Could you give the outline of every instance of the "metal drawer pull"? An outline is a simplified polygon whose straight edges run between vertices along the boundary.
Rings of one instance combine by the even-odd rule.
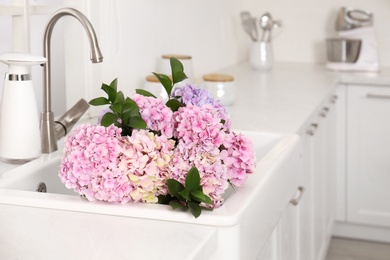
[[[335,104],[338,98],[338,96],[337,95],[333,95],[330,100],[332,104],[333,103],[334,105],[334,102]]]
[[[293,196],[295,197],[291,199],[290,202],[292,205],[296,206],[298,205],[300,201],[304,191],[304,187],[300,186],[299,186],[297,190],[296,196]]]
[[[386,95],[374,94],[367,94],[366,97],[368,98],[383,99],[390,99],[390,95]]]
[[[310,127],[306,132],[308,135],[313,136],[314,136],[317,128],[318,128],[318,124],[314,123],[312,123]]]
[[[320,112],[320,116],[324,118],[326,117],[328,112],[329,112],[329,108],[327,107],[323,107],[322,111]]]

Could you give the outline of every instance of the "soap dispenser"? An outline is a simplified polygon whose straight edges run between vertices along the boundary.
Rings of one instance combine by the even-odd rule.
[[[10,70],[6,73],[4,81],[0,117],[0,156],[3,162],[19,164],[24,163],[36,158],[40,156],[40,137],[38,111],[35,95],[30,73],[30,66],[35,65],[41,65],[46,62],[46,58],[29,54],[21,53],[8,53],[0,55],[0,61],[8,65]]]

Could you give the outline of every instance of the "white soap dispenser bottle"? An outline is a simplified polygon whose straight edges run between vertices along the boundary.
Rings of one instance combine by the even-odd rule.
[[[0,118],[0,156],[3,161],[9,163],[25,163],[40,156],[40,137],[38,111],[31,76],[29,72],[29,66],[34,65],[40,65],[46,63],[46,58],[29,54],[21,53],[8,53],[0,55],[0,61],[8,65],[10,70],[6,73],[4,82]]]

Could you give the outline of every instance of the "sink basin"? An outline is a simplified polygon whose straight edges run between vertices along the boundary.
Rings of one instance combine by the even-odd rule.
[[[0,256],[5,251],[11,257],[20,256],[21,247],[38,255],[36,247],[48,244],[47,249],[57,255],[56,244],[60,249],[64,243],[79,248],[89,247],[103,251],[110,237],[110,245],[115,244],[118,250],[107,247],[111,257],[128,246],[130,251],[139,249],[141,258],[148,259],[188,259],[255,259],[276,223],[280,214],[297,188],[300,176],[300,144],[298,135],[252,132],[242,132],[254,141],[257,160],[257,166],[255,172],[242,187],[234,191],[221,207],[212,211],[203,211],[201,216],[196,219],[187,212],[174,211],[167,205],[132,203],[121,205],[87,201],[61,183],[57,174],[62,154],[58,152],[48,155],[9,171],[0,176],[0,230],[10,230],[10,233],[0,232]],[[157,243],[166,242],[157,256],[148,255],[147,245],[154,241]],[[146,243],[141,239],[136,239],[138,235],[145,236],[145,232],[150,234],[143,239],[151,240]],[[175,251],[175,242],[183,246],[182,250]],[[79,256],[63,252],[64,258]],[[26,230],[37,230],[38,226],[41,230],[36,235]],[[53,237],[47,237],[45,232],[52,233]],[[129,234],[136,234],[135,238],[129,238]],[[45,194],[36,190],[46,189]],[[37,241],[37,237],[47,242]],[[140,246],[147,250],[140,250]],[[119,259],[122,255],[115,255]]]

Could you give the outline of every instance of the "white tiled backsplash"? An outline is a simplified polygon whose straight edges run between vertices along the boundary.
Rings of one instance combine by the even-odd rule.
[[[283,29],[273,42],[275,61],[325,63],[325,37],[335,36],[334,25],[337,12],[342,5],[373,11],[381,65],[390,66],[390,36],[388,28],[390,21],[390,0],[384,0],[255,0],[103,0],[63,0],[64,5],[76,7],[88,16],[96,30],[105,60],[102,64],[92,65],[89,61],[89,49],[81,26],[69,18],[65,29],[65,46],[67,98],[67,106],[73,105],[82,95],[87,99],[103,94],[100,90],[101,81],[107,83],[118,76],[120,87],[129,95],[134,94],[134,89],[142,86],[145,76],[155,70],[158,57],[163,53],[192,54],[195,78],[247,59],[248,49],[250,42],[249,38],[242,29],[239,17],[240,11],[247,10],[257,17],[268,11],[272,13],[273,17],[283,21]],[[32,51],[38,54],[42,52],[40,44],[43,36],[38,35],[31,37],[39,43],[32,44]],[[61,62],[56,62],[56,69],[61,71]],[[59,48],[62,44],[52,43],[53,48]],[[62,81],[60,76],[57,83],[61,85]],[[63,95],[59,94],[57,99],[63,99]],[[1,23],[0,28],[9,25]],[[3,38],[0,47],[5,46]],[[39,0],[31,1],[37,4]],[[89,86],[83,91],[85,85]]]

